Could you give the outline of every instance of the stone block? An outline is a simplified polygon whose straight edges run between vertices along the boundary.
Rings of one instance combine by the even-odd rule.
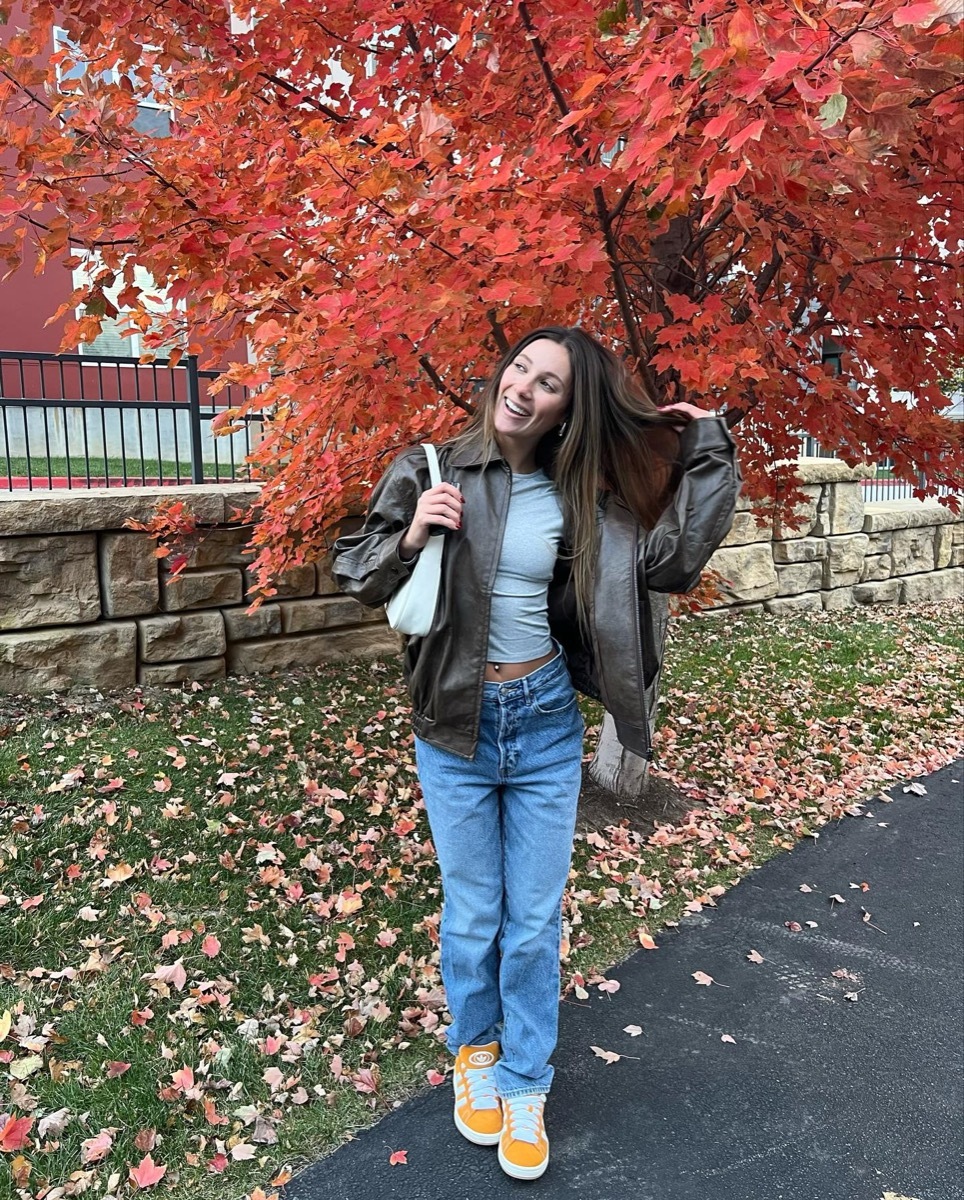
[[[917,575],[899,580],[901,587],[900,603],[949,600],[961,600],[964,596],[964,568],[958,567]]]
[[[200,525],[224,523],[233,508],[247,508],[260,494],[260,486],[224,483],[175,487],[135,487],[111,489],[33,490],[26,497],[21,492],[0,492],[0,535],[85,532],[123,529],[127,519],[148,522],[161,501],[183,500]]]
[[[61,627],[0,635],[0,692],[37,694],[79,686],[93,686],[102,689],[130,687],[136,683],[136,627],[134,622],[102,622],[94,625]]]
[[[222,610],[227,638],[231,642],[281,634],[282,628],[281,612],[279,604],[265,603],[251,613],[244,607]]]
[[[864,529],[867,533],[955,523],[958,519],[944,506],[935,501],[909,500],[870,503],[865,508]]]
[[[867,552],[869,555],[880,554],[890,554],[892,550],[893,532],[889,531],[878,531],[868,533],[868,545]]]
[[[248,526],[238,526],[205,531],[198,545],[194,547],[188,556],[186,565],[188,569],[203,569],[213,567],[234,566],[243,567],[251,560],[252,552],[246,549],[252,535],[252,528]]]
[[[934,564],[935,569],[940,570],[948,567],[951,563],[951,559],[954,543],[954,526],[946,524],[937,527],[935,533],[935,544],[934,551],[935,555]]]
[[[828,588],[850,586],[860,581],[865,555],[869,542],[869,536],[861,532],[827,537],[828,556],[824,564],[824,572],[823,587]]]
[[[805,498],[792,510],[794,522],[792,527],[788,519],[776,518],[774,522],[774,536],[779,539],[796,539],[808,536],[812,531],[817,518],[817,512],[823,489],[820,483],[805,484],[799,488]]]
[[[766,612],[775,615],[784,615],[799,612],[821,610],[822,606],[821,595],[819,591],[808,591],[797,595],[784,596],[771,599],[764,602],[763,606]]]
[[[858,482],[840,482],[826,484],[818,509],[812,532],[819,536],[835,535],[863,531],[865,515],[861,486]]]
[[[164,610],[170,612],[201,608],[213,608],[226,605],[240,604],[243,599],[242,590],[242,573],[238,568],[225,567],[206,570],[182,573],[176,576],[162,575],[162,605]]]
[[[332,576],[331,567],[332,558],[327,556],[316,564],[316,574],[317,578],[316,591],[319,595],[328,595],[337,593],[339,589]]]
[[[800,563],[817,561],[826,558],[828,551],[826,539],[811,537],[803,537],[792,541],[774,541],[772,549],[773,557],[776,564]]]
[[[174,684],[186,681],[203,681],[224,679],[226,675],[225,658],[218,657],[179,662],[142,665],[139,670],[139,684],[144,685],[163,685]]]
[[[697,615],[701,617],[716,618],[730,617],[742,614],[758,614],[764,611],[764,603],[751,603],[740,605],[731,605],[702,609]]]
[[[819,590],[823,579],[823,564],[819,561],[790,564],[777,564],[775,568],[778,582],[778,596],[784,596],[795,595],[801,593]]]
[[[959,567],[964,565],[964,544],[958,544],[953,547],[949,565],[952,567]]]
[[[856,603],[861,604],[897,604],[901,588],[901,579],[885,579],[876,581],[858,584],[853,589],[853,596]]]
[[[0,538],[0,630],[16,630],[63,624],[81,624],[96,620],[102,615],[97,568],[96,541],[94,534],[75,534]]]
[[[842,587],[829,590],[825,590],[821,593],[823,608],[829,612],[851,607],[854,605],[853,587]]]
[[[860,582],[863,583],[884,580],[889,578],[892,572],[892,556],[888,553],[865,556],[861,572]]]
[[[766,521],[762,523],[756,519],[750,511],[737,509],[732,525],[726,536],[720,544],[724,547],[742,545],[757,542],[770,542],[772,535],[772,521]]]
[[[721,591],[725,599],[740,602],[755,602],[777,595],[778,583],[770,543],[753,543],[743,546],[722,548],[715,552],[709,562],[709,567],[719,572],[725,582],[721,586]]]
[[[858,464],[852,467],[840,459],[820,458],[800,459],[796,465],[797,477],[806,484],[852,482],[876,476],[876,466],[869,464]]]
[[[370,625],[364,627],[333,631],[326,633],[233,643],[228,648],[228,669],[231,674],[246,675],[272,671],[310,667],[357,658],[368,658],[377,656],[394,658],[401,651],[401,636],[386,625]]]
[[[340,626],[347,626],[373,622],[384,621],[384,615],[381,610],[369,608],[348,597],[338,596],[281,602],[278,606],[281,610],[283,632],[287,634],[315,631]]]
[[[100,535],[99,562],[103,614],[109,618],[147,614],[158,611],[160,604],[159,564],[155,553],[156,543],[148,534],[134,532],[109,532]]]
[[[934,571],[935,557],[936,525],[925,527],[911,527],[893,531],[893,572],[894,576]]]
[[[223,617],[220,612],[210,613],[191,613],[143,618],[137,622],[139,633],[140,654],[142,662],[149,663],[218,657],[225,654],[226,642]]]
[[[300,597],[308,597],[314,595],[317,583],[316,564],[306,564],[291,569],[272,582],[275,592],[272,600]],[[245,570],[244,575],[245,594],[250,594],[256,580],[252,572]]]

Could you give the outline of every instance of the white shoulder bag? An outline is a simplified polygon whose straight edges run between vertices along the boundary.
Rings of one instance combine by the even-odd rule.
[[[440,586],[444,536],[440,533],[430,536],[411,574],[398,588],[386,604],[386,614],[391,627],[410,636],[425,636],[431,630],[437,608]],[[422,443],[428,462],[431,488],[442,483],[436,449],[431,443]]]

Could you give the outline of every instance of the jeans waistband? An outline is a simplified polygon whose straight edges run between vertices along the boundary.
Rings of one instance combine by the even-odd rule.
[[[559,674],[569,677],[565,656],[559,644],[554,642],[556,653],[554,657],[546,663],[525,675],[515,679],[502,682],[484,681],[483,690],[483,701],[504,702],[515,698],[530,699],[532,692],[555,680]]]

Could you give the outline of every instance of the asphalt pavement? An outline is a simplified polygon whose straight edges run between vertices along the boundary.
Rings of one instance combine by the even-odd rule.
[[[892,803],[873,801],[862,818],[847,818],[756,870],[717,903],[659,936],[659,951],[641,951],[608,974],[622,985],[614,995],[593,991],[587,1004],[563,1003],[556,1079],[546,1112],[552,1159],[545,1177],[533,1183],[513,1182],[500,1171],[494,1149],[469,1145],[451,1124],[451,1084],[428,1089],[286,1185],[283,1200],[516,1200],[524,1194],[551,1200],[962,1200],[963,1001],[964,761],[918,781],[926,793],[892,789]],[[591,1050],[594,1045],[624,1056],[609,1065]],[[407,1165],[390,1166],[389,1150],[407,1149]],[[709,974],[714,984],[697,984],[693,972]]]

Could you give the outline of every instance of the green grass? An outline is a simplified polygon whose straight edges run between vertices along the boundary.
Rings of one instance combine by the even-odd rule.
[[[113,478],[125,478],[134,481],[160,478],[171,483],[179,479],[184,483],[191,480],[191,461],[133,457],[107,457],[91,453],[89,461],[90,478],[102,478],[106,472]],[[28,471],[35,482],[58,477],[87,478],[88,469],[84,456],[70,457],[53,457],[49,459],[39,456],[9,458],[9,474],[14,477],[27,477]],[[235,477],[239,479],[247,478],[247,469],[242,456],[237,457],[235,471],[232,477],[230,458],[226,447],[219,463],[207,462],[203,464],[204,479],[214,481]],[[5,466],[0,476],[0,486],[6,481],[7,473]]]
[[[436,1034],[443,1013],[437,952],[440,887],[416,783],[407,701],[396,664],[366,663],[178,690],[36,698],[21,717],[0,705],[0,1013],[9,1010],[15,1026],[0,1046],[8,1109],[38,1119],[65,1108],[70,1118],[62,1134],[39,1145],[35,1128],[23,1155],[32,1168],[26,1196],[86,1171],[95,1196],[118,1171],[122,1182],[153,1138],[152,1158],[169,1169],[156,1193],[203,1200],[241,1196],[336,1146],[446,1065]],[[566,908],[565,984],[591,986],[650,934],[737,882],[749,870],[841,814],[858,796],[951,756],[959,745],[963,701],[958,605],[778,618],[684,619],[674,624],[665,674],[658,771],[702,805],[688,825],[647,837],[624,827],[577,838]],[[82,1164],[82,1143],[108,1128],[114,1141],[104,1161]],[[186,977],[165,987],[154,973],[180,962]],[[173,1075],[188,1065],[195,1088],[177,1090]],[[18,1082],[7,1076],[35,1056],[37,1069]],[[0,1172],[0,1200],[18,1197],[9,1176]],[[235,1144],[253,1147],[254,1159],[233,1161]],[[584,711],[593,733],[602,711],[588,702]],[[211,934],[221,943],[212,958],[202,949]],[[123,1074],[108,1079],[111,1062],[129,1063]],[[154,1014],[134,1025],[132,1012]]]

